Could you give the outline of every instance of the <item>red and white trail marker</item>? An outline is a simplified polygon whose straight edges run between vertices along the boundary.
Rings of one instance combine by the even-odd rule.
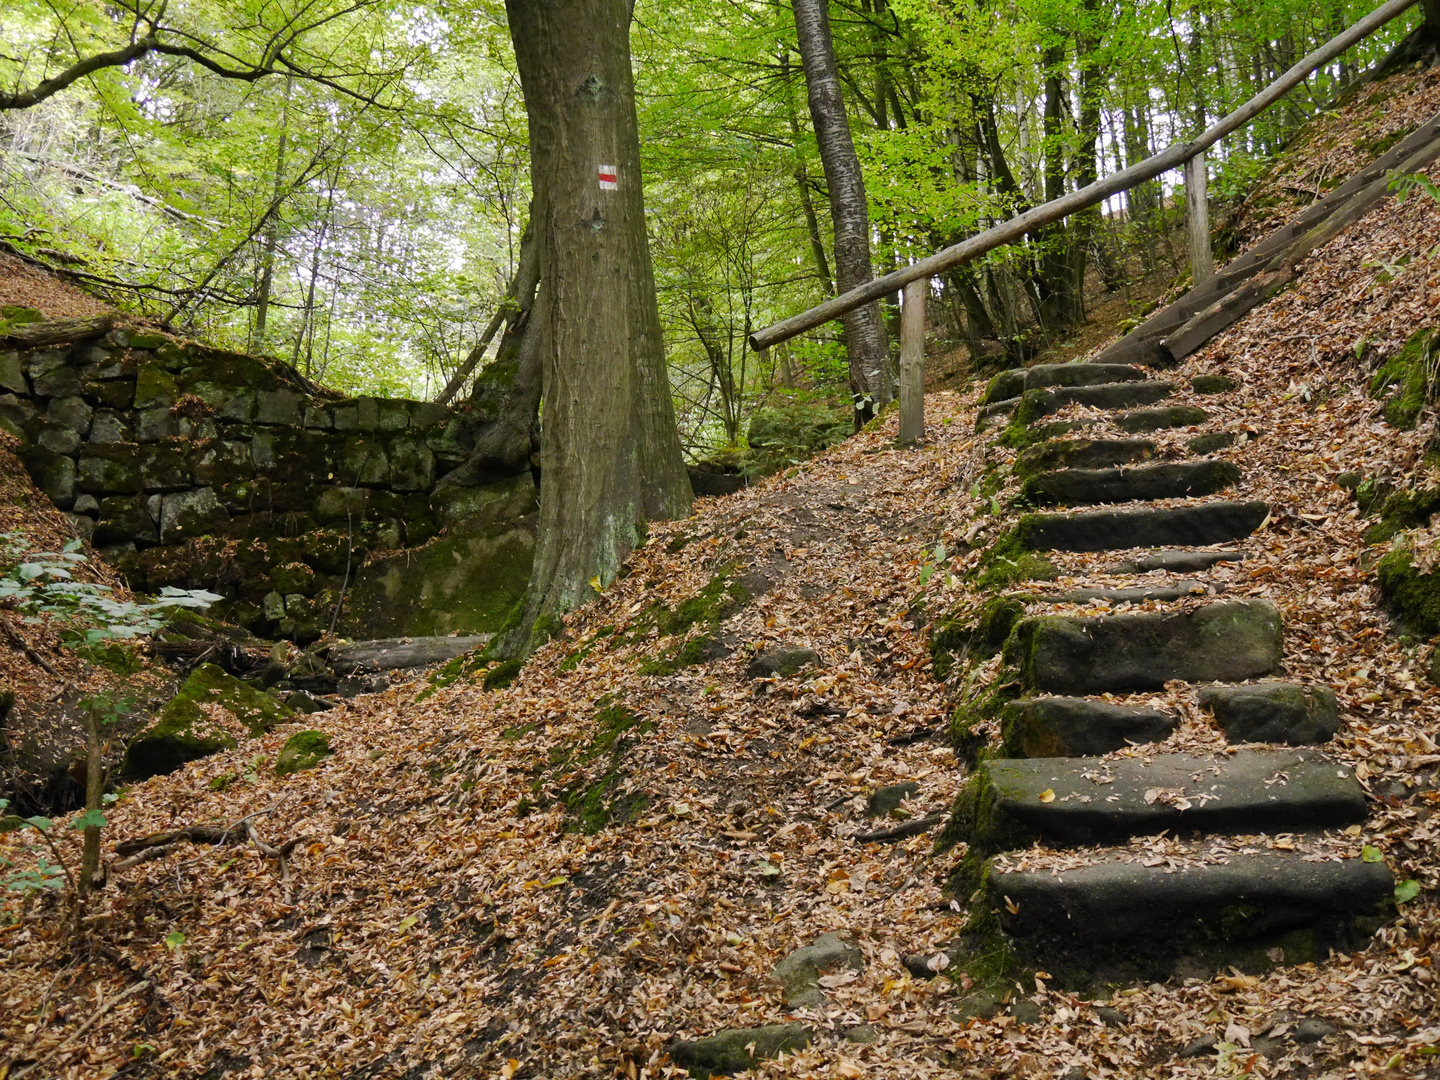
[[[598,170],[599,186],[601,190],[611,191],[618,190],[618,169],[612,165],[599,165]]]

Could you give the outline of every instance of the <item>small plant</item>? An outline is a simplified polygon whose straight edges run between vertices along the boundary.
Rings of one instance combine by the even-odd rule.
[[[203,590],[184,590],[165,586],[157,600],[148,601],[116,599],[110,586],[74,580],[73,569],[87,561],[78,539],[70,542],[59,552],[24,553],[20,533],[0,534],[5,547],[4,562],[8,567],[0,577],[0,606],[21,611],[32,624],[45,615],[80,623],[79,639],[90,645],[147,635],[163,628],[173,608],[206,608],[223,597]]]
[[[119,640],[136,638],[162,629],[176,608],[205,608],[222,597],[202,590],[163,589],[160,598],[150,601],[117,599],[108,585],[75,581],[73,571],[86,561],[79,539],[68,542],[60,552],[25,553],[22,534],[0,534],[4,572],[0,574],[0,607],[20,611],[27,623],[37,623],[47,616],[73,624],[61,639],[79,655]],[[53,822],[46,817],[6,818],[9,827],[39,832],[56,863],[39,858],[35,869],[13,873],[6,881],[7,889],[32,891],[68,888],[77,893],[90,892],[98,883],[101,831],[107,822],[102,808],[118,797],[103,792],[106,785],[104,732],[133,710],[132,697],[103,691],[78,702],[86,717],[86,808],[69,823],[84,834],[78,881],[64,861],[51,833]],[[0,800],[0,810],[9,804]]]

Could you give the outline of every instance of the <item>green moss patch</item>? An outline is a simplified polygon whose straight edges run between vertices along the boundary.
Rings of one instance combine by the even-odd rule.
[[[481,684],[486,691],[505,688],[512,684],[519,675],[524,665],[524,661],[520,659],[505,660],[491,667],[485,674]]]
[[[330,738],[326,733],[315,730],[306,730],[291,735],[282,746],[275,767],[276,774],[282,776],[315,768],[326,758],[334,753],[330,745]]]
[[[196,669],[154,721],[128,744],[121,773],[129,781],[172,772],[186,763],[237,745],[237,739],[228,726],[211,711],[218,707],[254,735],[259,735],[295,714],[288,706],[234,678],[215,665],[205,664]]]
[[[955,660],[963,655],[983,660],[999,653],[1015,624],[1024,617],[1025,605],[1023,598],[1014,596],[998,596],[986,600],[978,615],[944,616],[932,626],[929,647],[932,658],[932,669],[936,678],[944,679],[953,671]]]
[[[570,816],[569,829],[592,835],[611,825],[630,821],[649,804],[643,793],[628,789],[624,761],[640,736],[654,730],[655,725],[629,709],[602,698],[594,717],[595,733],[581,746],[561,744],[551,748],[549,763],[560,777],[575,771],[584,774],[563,787],[560,796]]]
[[[1437,354],[1437,330],[1422,329],[1411,336],[1399,352],[1382,363],[1373,375],[1368,391],[1372,398],[1385,401],[1385,418],[1391,426],[1401,430],[1413,430],[1420,413],[1433,397],[1440,358]]]
[[[1376,573],[1383,602],[1387,609],[1400,620],[1406,632],[1423,637],[1431,637],[1440,633],[1440,573],[1421,574],[1412,564],[1412,553],[1408,548],[1400,547],[1386,554],[1377,564]]]
[[[1022,517],[1018,525],[996,541],[982,556],[978,565],[977,586],[982,589],[999,589],[1018,581],[1033,580],[1053,580],[1059,576],[1058,571],[1049,560],[1024,546],[1020,538],[1023,533],[1026,518]]]
[[[1385,497],[1380,509],[1379,520],[1368,526],[1363,535],[1364,542],[1371,544],[1386,543],[1403,530],[1427,526],[1432,515],[1440,511],[1440,487],[1425,489],[1394,492]],[[1361,498],[1360,493],[1370,485],[1368,505],[1372,507],[1379,496],[1371,481],[1364,481],[1357,487],[1357,500]]]

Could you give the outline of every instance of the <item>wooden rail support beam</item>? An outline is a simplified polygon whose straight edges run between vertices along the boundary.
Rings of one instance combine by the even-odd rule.
[[[1192,287],[1198,288],[1210,283],[1215,275],[1208,209],[1206,158],[1204,151],[1200,151],[1186,162],[1184,169],[1190,261],[1192,270]]]
[[[917,443],[924,437],[924,382],[925,300],[929,282],[927,278],[906,283],[904,288],[901,315],[901,340],[899,366],[899,444],[906,445]]]

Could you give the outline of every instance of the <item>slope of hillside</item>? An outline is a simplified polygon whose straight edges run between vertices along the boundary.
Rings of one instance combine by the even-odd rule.
[[[656,526],[620,580],[502,689],[458,663],[435,680],[396,685],[322,718],[335,753],[314,769],[278,777],[273,764],[293,726],[128,790],[114,809],[106,846],[192,825],[221,826],[216,846],[182,843],[115,873],[76,930],[57,899],[7,901],[0,933],[0,1035],[17,1076],[659,1077],[684,1075],[666,1055],[674,1040],[795,1021],[810,1029],[810,1045],[758,1066],[764,1076],[1435,1076],[1440,1033],[1436,745],[1440,693],[1424,671],[1429,651],[1398,636],[1375,601],[1373,558],[1346,473],[1406,486],[1440,480],[1424,456],[1437,431],[1433,411],[1411,432],[1393,430],[1366,391],[1376,357],[1392,356],[1440,304],[1440,204],[1390,200],[1303,263],[1295,284],[1166,375],[1182,387],[1166,404],[1204,404],[1204,424],[1154,435],[1164,458],[1201,433],[1246,435],[1217,454],[1242,470],[1234,498],[1266,498],[1271,517],[1207,578],[1231,597],[1266,597],[1283,613],[1285,674],[1334,687],[1346,725],[1330,750],[1360,777],[1374,805],[1362,830],[1272,840],[1317,859],[1379,857],[1421,889],[1364,949],[1301,964],[1145,985],[1063,987],[1041,974],[979,1010],[964,979],[922,978],[964,928],[963,902],[943,889],[964,853],[936,856],[930,835],[862,837],[947,811],[966,776],[943,735],[948,713],[996,668],[936,678],[925,626],[936,613],[979,607],[969,576],[1016,515],[1013,452],[974,430],[978,389],[928,398],[929,441],[899,451],[892,420],[753,490],[701,503],[692,519]],[[849,934],[865,965],[825,975],[818,1005],[784,1005],[772,967],[832,930]],[[1217,733],[1178,685],[1123,700],[1165,704],[1184,721],[1161,749],[1216,747]],[[1055,555],[1058,582],[1015,584],[1031,592],[1122,584],[1078,555]],[[1133,858],[1176,867],[1209,855],[1173,835],[1134,842]],[[900,782],[917,786],[894,820],[866,818],[867,798]],[[780,646],[815,650],[789,675],[759,670]],[[1193,393],[1188,377],[1225,373],[1237,387],[1216,397]],[[1087,857],[1083,848],[1063,856],[1024,855],[1059,872]],[[1096,602],[1052,610],[1099,612]]]

